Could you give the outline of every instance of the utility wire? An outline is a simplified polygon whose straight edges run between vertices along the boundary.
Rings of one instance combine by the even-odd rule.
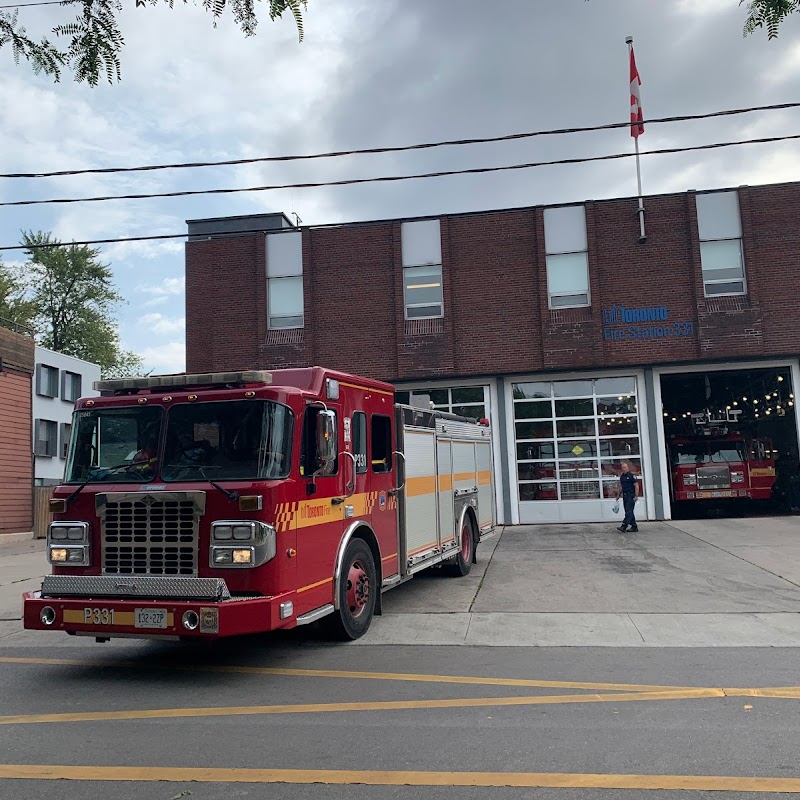
[[[215,161],[205,161],[125,167],[93,168],[45,172],[0,174],[0,178],[44,178],[65,176],[140,172],[173,169],[182,169],[296,161],[333,158],[355,155],[395,153],[444,147],[511,141],[537,137],[617,129],[630,127],[630,121],[590,126],[565,128],[508,134],[497,136],[438,141],[407,145],[333,151],[321,153],[260,157]],[[723,110],[701,114],[665,117],[644,120],[644,124],[653,124],[688,121],[766,111],[800,108],[800,102]]]
[[[225,188],[175,191],[171,192],[97,196],[76,198],[59,198],[0,202],[0,207],[99,202],[114,200],[131,200],[268,191],[288,189],[318,188],[392,182],[458,175],[478,174],[511,171],[547,166],[564,165],[632,158],[636,153],[616,153],[599,156],[582,157],[499,166],[471,168],[456,170],[446,170],[406,175],[395,175],[345,179],[334,181],[327,181],[266,185],[236,188]],[[800,139],[799,134],[714,143],[684,147],[666,148],[641,152],[641,156],[670,154],[709,150],[742,145],[780,142]]]
[[[61,5],[66,5],[67,3],[60,0],[45,0],[41,2],[20,3],[5,5],[0,5],[0,9],[19,8],[52,5],[56,4]]]

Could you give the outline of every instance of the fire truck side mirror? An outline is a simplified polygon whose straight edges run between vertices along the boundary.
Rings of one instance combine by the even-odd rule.
[[[334,411],[324,410],[318,412],[317,417],[317,452],[320,462],[327,467],[332,464],[336,460],[337,454],[336,415]]]

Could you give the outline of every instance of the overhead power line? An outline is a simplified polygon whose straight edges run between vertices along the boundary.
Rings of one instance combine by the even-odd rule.
[[[551,136],[625,128],[630,128],[630,121],[596,125],[515,133],[489,137],[480,137],[452,140],[446,140],[406,145],[332,151],[321,153],[258,157],[213,161],[201,161],[165,164],[157,164],[126,167],[93,168],[26,173],[0,173],[0,178],[47,178],[65,176],[141,172],[174,169],[190,169],[206,167],[232,166],[261,163],[272,163],[335,158],[356,155],[394,153],[454,146],[504,142],[544,136]],[[800,107],[799,102],[723,110],[701,114],[672,116],[645,120],[643,124],[656,124],[697,120],[765,111],[792,109]]]
[[[333,187],[377,183],[382,183],[460,175],[480,174],[528,169],[547,166],[564,165],[634,158],[635,153],[616,153],[599,156],[569,158],[510,165],[447,170],[405,175],[394,175],[344,179],[340,180],[223,188],[174,191],[170,192],[96,196],[73,198],[58,198],[39,200],[25,200],[0,202],[0,207],[44,205],[49,204],[68,204],[122,200],[154,199],[202,195],[213,195],[295,189]],[[640,152],[642,156],[672,154],[717,149],[748,144],[770,143],[800,139],[800,134],[795,134],[706,144],[693,146],[658,149]]]
[[[0,5],[0,9],[21,8],[40,6],[52,5],[56,4],[61,5],[65,5],[61,0],[44,0],[41,2],[19,3],[6,5]]]

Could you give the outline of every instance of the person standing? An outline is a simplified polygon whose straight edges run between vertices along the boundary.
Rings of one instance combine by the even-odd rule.
[[[617,528],[621,532],[638,532],[638,526],[635,518],[634,511],[636,502],[639,495],[639,482],[636,475],[632,472],[628,461],[621,462],[621,473],[619,478],[620,486],[617,496],[617,501],[621,496],[625,513],[623,523]]]

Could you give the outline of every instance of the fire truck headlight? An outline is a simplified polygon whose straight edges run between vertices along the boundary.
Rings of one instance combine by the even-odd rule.
[[[48,538],[52,541],[64,541],[89,543],[89,524],[85,522],[55,522],[50,524],[48,531]]]
[[[744,472],[731,472],[731,482],[744,482]]]
[[[683,481],[684,485],[696,485],[696,473],[687,473],[683,475]]]
[[[214,548],[212,556],[212,565],[221,566],[232,564],[233,559],[232,554],[233,550],[226,548]]]
[[[224,524],[212,523],[212,538],[216,540],[229,540],[233,538],[233,527],[228,524]]]
[[[249,540],[255,537],[254,536],[256,525],[255,523],[250,523],[246,525],[238,525],[233,527],[233,539],[241,541],[244,540]]]
[[[65,563],[76,566],[89,566],[88,550],[88,546],[52,547],[49,548],[49,561],[52,563]]]
[[[210,557],[210,567],[259,567],[275,557],[277,550],[277,532],[273,526],[259,521],[223,521],[212,523],[212,541]],[[243,547],[240,543],[247,542],[249,546]],[[225,542],[225,545],[217,544],[220,540]],[[222,537],[218,534],[222,530]]]

